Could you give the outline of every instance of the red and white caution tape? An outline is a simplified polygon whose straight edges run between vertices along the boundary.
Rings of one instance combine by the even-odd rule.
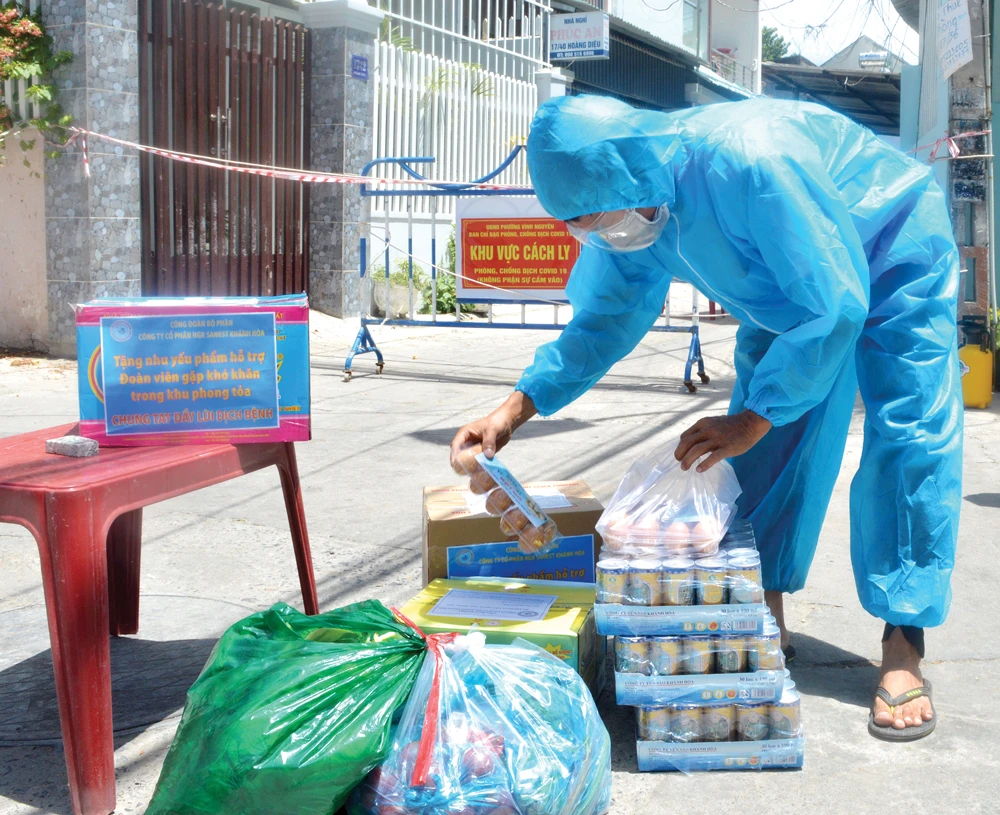
[[[441,181],[426,179],[388,179],[351,174],[310,171],[305,173],[302,169],[278,167],[239,161],[224,160],[136,143],[77,127],[67,127],[75,136],[81,136],[85,173],[89,176],[89,170],[86,143],[86,135],[131,149],[172,160],[206,167],[276,179],[308,183],[418,185],[437,187],[456,187],[492,190],[522,190],[526,195],[534,192],[529,188],[513,185],[486,183]]]
[[[949,155],[951,159],[964,158],[982,158],[987,156],[961,156],[961,151],[955,140],[978,136],[989,135],[991,131],[985,130],[975,131],[965,132],[953,135],[947,135],[939,139],[932,143],[917,147],[910,151],[911,154],[915,154],[924,150],[930,149],[931,153],[928,157],[928,163],[934,163],[938,158],[938,154],[942,146],[947,145]]]

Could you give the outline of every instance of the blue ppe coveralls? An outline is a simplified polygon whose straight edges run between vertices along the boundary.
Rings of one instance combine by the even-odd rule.
[[[957,345],[958,254],[943,194],[928,168],[882,142],[870,131],[822,106],[761,98],[669,113],[636,110],[614,99],[582,96],[551,100],[538,108],[527,145],[531,178],[540,202],[553,217],[564,220],[596,212],[666,205],[672,213],[661,236],[647,249],[619,254],[585,246],[567,284],[574,316],[557,340],[541,347],[516,388],[532,398],[541,415],[550,415],[581,395],[640,342],[659,316],[672,278],[691,284],[738,318],[735,363],[737,378],[729,413],[752,410],[774,426],[750,451],[731,460],[743,489],[739,512],[756,527],[765,589],[792,592],[803,587],[839,470],[859,386],[865,409],[863,453],[851,490],[851,556],[859,599],[867,611],[893,625],[935,626],[947,617],[960,509],[963,413]]]

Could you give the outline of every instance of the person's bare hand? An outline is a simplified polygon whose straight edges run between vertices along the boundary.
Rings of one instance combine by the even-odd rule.
[[[537,412],[532,400],[521,392],[516,391],[499,408],[487,416],[466,425],[459,429],[451,444],[451,463],[455,465],[457,455],[464,449],[471,445],[482,444],[484,454],[490,459],[509,442],[515,430]]]
[[[704,472],[722,460],[740,455],[751,449],[772,428],[770,422],[748,409],[737,415],[712,417],[701,419],[681,434],[679,444],[675,452],[675,458],[680,461],[682,470],[688,470],[704,455],[711,454],[697,466],[697,472]]]

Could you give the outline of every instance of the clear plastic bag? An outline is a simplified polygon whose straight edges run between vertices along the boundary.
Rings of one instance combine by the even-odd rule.
[[[516,538],[520,549],[527,554],[541,553],[550,549],[559,536],[555,523],[527,493],[520,483],[496,457],[489,459],[483,454],[481,444],[464,448],[455,459],[454,468],[458,474],[470,476],[470,488],[473,493],[486,495],[486,509],[491,515],[500,516],[501,531],[510,538]]]
[[[349,806],[350,815],[600,815],[609,809],[611,789],[610,740],[588,689],[574,670],[537,647],[518,639],[513,645],[487,645],[480,631],[447,640],[438,635],[405,707],[388,758],[354,791]]]
[[[695,555],[714,554],[736,514],[736,498],[742,493],[734,469],[725,460],[703,473],[698,473],[695,466],[684,472],[674,455],[680,439],[673,439],[661,449],[637,461],[630,467],[596,526],[604,541],[605,548],[617,552],[637,554],[648,552],[665,553],[669,555]]]

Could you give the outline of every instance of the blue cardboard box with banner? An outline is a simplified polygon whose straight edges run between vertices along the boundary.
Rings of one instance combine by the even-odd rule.
[[[310,439],[309,326],[308,297],[301,295],[255,298],[110,298],[76,306],[81,433],[105,446],[301,441]]]

